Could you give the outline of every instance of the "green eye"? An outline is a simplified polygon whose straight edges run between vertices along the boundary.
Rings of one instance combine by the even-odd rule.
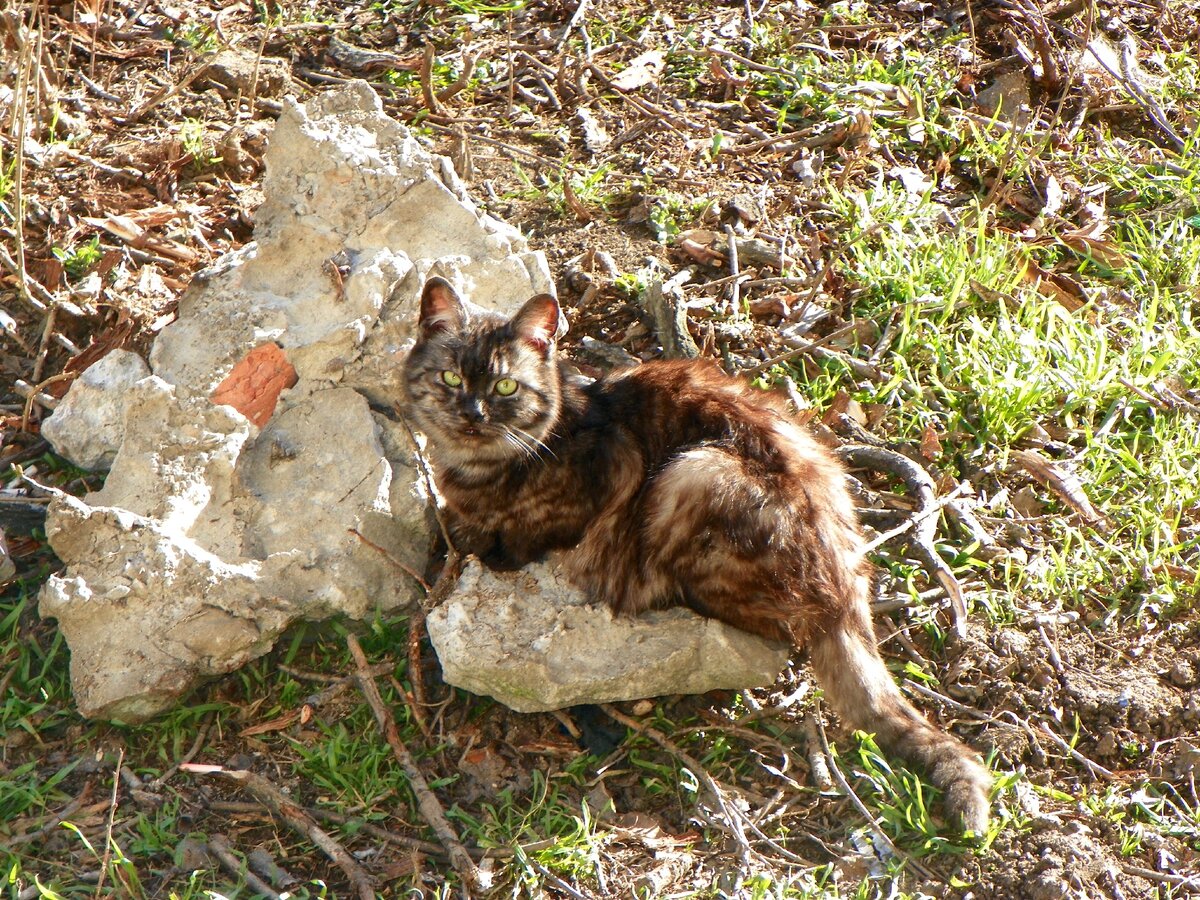
[[[494,386],[495,392],[502,396],[510,396],[516,392],[518,388],[518,384],[513,378],[504,378],[497,381]]]
[[[446,370],[441,373],[441,377],[444,383],[452,387],[458,387],[462,385],[463,381],[461,376],[457,373],[450,370]]]

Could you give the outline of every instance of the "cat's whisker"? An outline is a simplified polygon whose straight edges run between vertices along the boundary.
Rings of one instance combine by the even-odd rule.
[[[525,457],[531,459],[536,456],[536,449],[506,427],[502,434],[505,440],[520,450]]]
[[[558,458],[550,446],[540,439],[526,431],[515,426],[506,426],[512,431],[517,432],[528,441],[545,451],[552,457],[556,459]]]

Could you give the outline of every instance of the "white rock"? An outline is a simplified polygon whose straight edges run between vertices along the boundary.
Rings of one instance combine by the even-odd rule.
[[[253,561],[232,566],[177,532],[169,533],[160,521],[117,508],[89,505],[66,495],[54,500],[47,530],[54,548],[68,566],[65,574],[52,576],[41,591],[40,613],[55,617],[71,651],[71,678],[77,704],[83,715],[135,722],[169,707],[201,678],[229,672],[267,650],[293,616],[284,604],[264,600],[259,582],[261,566]]]
[[[446,602],[428,614],[426,625],[448,683],[493,698],[520,712],[544,711],[578,704],[607,702],[771,684],[788,659],[788,648],[682,609],[653,612],[634,618],[615,617],[607,607],[591,605],[552,564],[537,564],[515,573],[490,572],[472,559]]]
[[[46,426],[63,453],[80,464],[112,461],[103,489],[80,500],[62,496],[51,505],[46,533],[67,569],[47,582],[40,597],[41,613],[57,619],[72,653],[71,678],[82,714],[134,722],[167,709],[191,688],[266,652],[295,618],[360,617],[413,602],[419,589],[392,559],[418,571],[425,562],[435,528],[407,430],[384,411],[396,404],[404,355],[412,345],[422,282],[435,270],[480,305],[511,313],[532,294],[553,289],[543,255],[529,251],[518,231],[478,212],[446,161],[426,153],[403,126],[386,117],[373,90],[360,83],[283,109],[266,155],[265,202],[256,215],[255,240],[197,277],[180,302],[178,319],[162,331],[150,353],[151,378],[130,354],[111,355],[84,375]],[[615,621],[607,609],[589,606],[545,567],[507,577],[485,572],[476,564],[468,569],[455,596],[428,619],[448,680],[523,710],[769,683],[787,658],[785,649],[680,610]],[[213,404],[212,393],[251,350],[276,341],[298,377],[271,408],[267,391],[257,427],[231,406]]]
[[[109,469],[123,438],[127,391],[138,381],[150,374],[150,369],[140,356],[129,351],[113,350],[91,366],[72,384],[53,414],[43,423],[41,432],[57,453],[81,468],[92,470]]]

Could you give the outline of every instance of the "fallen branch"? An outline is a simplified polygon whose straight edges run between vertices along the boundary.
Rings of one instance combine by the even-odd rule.
[[[919,506],[913,517],[914,531],[910,543],[912,550],[926,569],[943,588],[950,599],[953,625],[956,634],[963,638],[966,634],[967,613],[961,587],[953,573],[934,547],[937,528],[937,518],[933,513],[940,510],[935,484],[931,476],[916,463],[897,451],[885,448],[848,443],[837,450],[839,457],[850,465],[890,473],[900,478],[911,495],[918,500]],[[955,494],[946,499],[954,499]]]
[[[106,875],[109,871],[113,845],[113,829],[118,803],[118,799],[124,755],[124,748],[120,748],[113,776],[113,787],[105,826],[104,849],[94,896],[98,897],[102,894]]]
[[[416,850],[427,855],[444,858],[448,855],[446,849],[439,844],[395,833],[376,825],[361,822],[350,817],[330,810],[316,809],[311,811],[316,817],[339,824],[353,823],[358,830],[384,841]],[[510,847],[481,848],[465,848],[472,858],[483,859],[506,859],[517,855],[518,851]],[[551,848],[558,844],[558,839],[551,838],[519,845],[521,852],[528,854]],[[214,809],[219,809],[222,805],[219,801],[209,805]]]
[[[898,526],[881,534],[865,546],[864,552],[870,553],[889,541],[903,534],[918,525],[922,525],[929,519],[935,516],[961,496],[966,490],[966,485],[959,484],[950,494],[937,499],[934,503],[915,513]]]
[[[1070,756],[1086,768],[1094,776],[1100,779],[1110,781],[1116,780],[1117,776],[1114,772],[1089,759],[1073,747],[1064,739],[1043,723],[1036,723],[1036,730],[1050,739]]]
[[[726,799],[725,792],[700,762],[678,747],[663,733],[622,713],[610,704],[600,704],[601,709],[614,720],[632,730],[649,738],[685,765],[708,790],[725,819],[739,846],[742,861],[748,867],[752,866],[754,853],[745,833],[745,826],[752,823],[738,810],[736,805]]]
[[[433,67],[436,57],[436,49],[432,43],[427,43],[423,52],[421,66],[419,72],[419,80],[424,104],[429,113],[436,115],[442,115],[442,108],[437,96],[432,87],[432,77]]]
[[[476,62],[476,56],[469,54],[465,54],[463,60],[463,70],[455,81],[436,93],[437,101],[443,102],[447,101],[469,86]]]
[[[653,319],[655,330],[663,347],[663,357],[670,359],[694,359],[700,357],[700,352],[688,329],[686,309],[684,305],[667,296],[660,279],[654,278],[647,285],[643,299],[643,303]]]
[[[93,789],[93,782],[89,779],[84,785],[79,795],[68,803],[63,808],[47,817],[40,826],[16,834],[0,843],[0,850],[10,852],[20,845],[47,837],[65,821],[76,815],[90,799]],[[108,801],[106,800],[96,805],[100,808],[108,807]],[[12,667],[9,671],[15,671],[16,667]],[[15,823],[9,822],[10,828]],[[6,682],[2,687],[7,688]]]
[[[811,776],[819,791],[824,794],[837,793],[831,772],[827,755],[824,751],[820,736],[817,731],[815,715],[804,716],[804,729],[807,739],[807,753]]]
[[[1149,881],[1168,884],[1186,889],[1189,893],[1193,892],[1200,893],[1200,877],[1196,876],[1175,875],[1168,873],[1159,872],[1141,867],[1129,863],[1121,862],[1120,867],[1123,872]]]
[[[268,809],[278,819],[321,849],[348,877],[360,900],[375,900],[376,895],[374,882],[370,875],[334,837],[322,829],[312,816],[301,806],[284,796],[278,788],[264,777],[250,771],[226,769],[225,767],[187,764],[180,768],[196,774],[218,774],[241,786]]]
[[[357,667],[360,688],[397,760],[403,768],[418,804],[418,809],[426,822],[433,830],[446,851],[451,863],[463,880],[465,893],[469,896],[471,892],[486,889],[488,881],[471,858],[447,819],[440,803],[428,786],[423,773],[401,739],[393,717],[380,696],[361,645],[353,634],[348,634],[346,640]]]
[[[134,125],[138,122],[149,112],[170,98],[178,94],[188,87],[208,69],[209,65],[221,51],[228,49],[228,45],[222,46],[203,56],[178,82],[172,83],[161,89],[132,111],[121,123],[125,128]]]
[[[367,538],[354,527],[347,530],[366,545],[375,551],[396,568],[414,580],[428,594],[431,588],[421,575],[412,568],[394,557],[387,549]]]
[[[725,224],[725,231],[728,248],[728,261],[730,276],[732,280],[730,287],[730,303],[734,317],[739,316],[741,303],[741,291],[739,279],[741,272],[737,240],[731,224]]]
[[[207,845],[209,850],[227,872],[234,878],[245,878],[246,886],[257,894],[270,900],[280,900],[281,895],[268,884],[251,871],[235,856],[231,843],[225,835],[218,834],[208,838]]]
[[[204,719],[191,746],[179,762],[171,766],[150,783],[150,787],[155,790],[159,789],[179,771],[180,767],[189,763],[193,760],[203,746],[215,717],[215,713],[208,713]]]

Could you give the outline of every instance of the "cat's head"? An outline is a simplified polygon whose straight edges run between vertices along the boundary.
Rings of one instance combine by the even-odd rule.
[[[511,318],[467,307],[445,280],[435,277],[426,282],[422,296],[418,339],[406,363],[405,382],[409,415],[430,440],[438,458],[454,466],[534,456],[545,443],[559,416],[561,405],[561,379],[554,347],[568,327],[555,298],[545,293],[533,297]]]

